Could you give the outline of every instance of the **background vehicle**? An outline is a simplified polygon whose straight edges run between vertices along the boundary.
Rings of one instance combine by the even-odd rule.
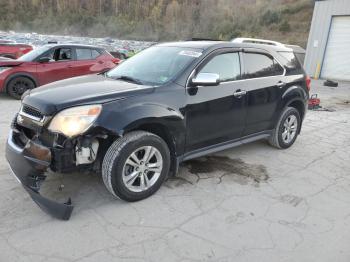
[[[95,46],[79,45],[57,45],[48,45],[38,48],[16,60],[8,61],[0,61],[0,91],[5,91],[14,98],[19,99],[25,91],[48,83],[72,77],[89,74],[98,73],[115,67],[121,60],[115,58],[103,49]]]
[[[101,171],[104,183],[111,194],[128,201],[138,201],[155,193],[169,174],[176,173],[180,162],[260,139],[268,139],[270,144],[278,148],[288,148],[294,143],[300,131],[306,111],[309,88],[306,76],[300,64],[294,57],[293,50],[281,45],[276,45],[200,41],[162,44],[151,47],[130,58],[106,74],[92,75],[60,81],[28,92],[23,99],[21,110],[14,120],[7,147],[7,158],[15,174],[35,201],[59,218],[68,219],[72,209],[69,202],[65,205],[49,202],[39,194],[40,183],[45,179],[44,171],[49,167],[54,171],[62,173],[83,170]]]
[[[30,45],[26,44],[8,43],[1,43],[0,41],[0,57],[5,57],[14,59],[18,58],[23,55],[33,50],[33,47]]]

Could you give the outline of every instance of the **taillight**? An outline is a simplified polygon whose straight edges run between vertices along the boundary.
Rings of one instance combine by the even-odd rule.
[[[308,90],[309,92],[311,88],[311,78],[308,76],[306,76],[306,86]]]

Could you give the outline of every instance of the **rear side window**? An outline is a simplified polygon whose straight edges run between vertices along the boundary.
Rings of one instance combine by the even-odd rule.
[[[100,54],[97,50],[93,49],[85,48],[77,48],[76,50],[77,60],[88,60],[97,58]]]
[[[224,53],[226,54],[221,54],[216,56],[205,65],[200,71],[200,73],[214,73],[219,75],[219,78],[221,82],[236,80],[240,78],[241,71],[240,68],[240,63],[239,54],[237,53]]]
[[[100,54],[97,50],[93,49],[91,50],[92,58],[93,59],[94,59],[98,57],[99,55],[100,57]]]
[[[254,53],[244,53],[244,64],[245,70],[244,77],[245,79],[250,78],[256,78],[272,76],[282,75],[284,71],[283,67],[279,64],[272,58],[269,56],[264,54]]]
[[[294,52],[278,52],[286,61],[287,62],[287,66],[290,68],[296,69],[301,67],[302,63],[303,65],[305,55],[303,54],[299,54],[299,59],[297,56]]]

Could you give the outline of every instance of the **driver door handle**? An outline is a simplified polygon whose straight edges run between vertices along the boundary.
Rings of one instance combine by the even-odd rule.
[[[247,92],[244,90],[237,90],[233,95],[236,97],[240,98],[241,97],[245,95],[246,95]]]

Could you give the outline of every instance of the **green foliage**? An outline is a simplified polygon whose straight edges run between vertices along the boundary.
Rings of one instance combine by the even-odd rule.
[[[281,18],[281,16],[279,12],[270,10],[267,10],[261,17],[261,22],[263,25],[267,25],[276,24],[280,22]]]
[[[296,0],[292,1],[280,0],[261,0],[257,1],[249,0],[217,0],[213,1],[195,0],[83,0],[0,0],[0,30],[16,30],[42,33],[79,35],[101,37],[109,36],[118,38],[144,40],[162,41],[188,39],[194,37],[213,38],[227,40],[240,36],[269,38],[273,40],[300,39],[302,44],[306,43],[308,28],[304,25],[309,25],[312,15],[313,4],[311,0]],[[297,35],[300,30],[294,30],[299,24],[305,29],[304,35]],[[294,19],[301,16],[303,19]]]
[[[282,22],[279,27],[279,31],[283,32],[284,33],[289,32],[291,31],[291,27],[289,23],[285,20],[285,21]]]

